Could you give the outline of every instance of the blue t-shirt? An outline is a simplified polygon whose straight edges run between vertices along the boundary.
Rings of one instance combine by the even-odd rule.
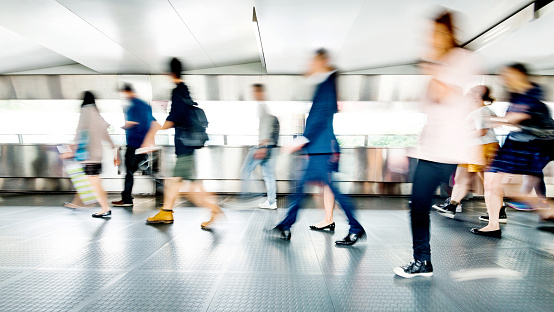
[[[126,113],[126,120],[130,121],[139,123],[126,130],[126,135],[127,145],[133,148],[140,148],[145,137],[150,128],[151,124],[155,119],[152,114],[152,108],[142,100],[135,98],[131,98],[131,105],[128,109]]]

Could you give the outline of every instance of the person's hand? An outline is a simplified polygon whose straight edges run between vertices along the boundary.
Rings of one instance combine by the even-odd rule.
[[[64,152],[66,153],[61,153],[59,157],[61,158],[59,159],[69,159],[74,157],[74,153],[72,152]]]
[[[254,159],[264,159],[267,155],[267,148],[258,148],[255,152],[253,156]]]
[[[121,161],[119,157],[116,155],[114,158],[114,166],[118,166],[121,165]]]

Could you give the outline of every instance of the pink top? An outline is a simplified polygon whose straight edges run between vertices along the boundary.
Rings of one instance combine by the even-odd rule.
[[[422,131],[420,138],[419,146],[414,150],[413,157],[434,162],[454,164],[468,163],[477,164],[481,163],[480,154],[477,148],[471,144],[470,134],[473,127],[466,117],[475,107],[465,95],[466,91],[475,84],[479,69],[478,63],[472,52],[461,48],[454,48],[438,62],[427,66],[428,73],[432,75],[423,103],[423,111],[427,117],[427,122]]]

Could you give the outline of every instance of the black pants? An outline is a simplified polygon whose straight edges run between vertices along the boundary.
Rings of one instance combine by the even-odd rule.
[[[438,163],[424,160],[420,160],[415,171],[412,190],[411,201],[411,223],[413,242],[413,257],[418,260],[427,261],[431,261],[430,250],[430,221],[429,214],[434,194],[441,182],[447,182],[456,169],[457,164],[450,164]]]
[[[292,197],[292,201],[286,216],[277,226],[281,230],[289,230],[296,220],[299,208],[300,209],[305,196],[304,191],[305,185],[309,182],[321,182],[329,186],[347,217],[349,222],[350,228],[349,233],[357,234],[361,234],[365,232],[360,223],[356,220],[354,212],[355,211],[355,207],[346,195],[342,195],[331,179],[331,174],[329,162],[332,154],[318,154],[316,155],[309,155],[308,163],[306,168],[300,181],[297,185],[296,189]]]
[[[126,174],[125,179],[124,190],[121,195],[122,195],[122,200],[126,203],[132,203],[132,190],[134,182],[134,174],[137,170],[140,162],[144,160],[146,156],[145,154],[136,155],[135,153],[137,149],[129,146],[127,146],[124,160],[126,169]]]

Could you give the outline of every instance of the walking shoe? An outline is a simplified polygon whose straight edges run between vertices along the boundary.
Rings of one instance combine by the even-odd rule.
[[[462,206],[459,204],[456,205],[451,203],[446,206],[442,208],[441,207],[437,208],[437,212],[438,210],[441,214],[442,215],[450,218],[454,218],[455,215],[459,206]]]
[[[277,207],[276,202],[275,202],[271,204],[270,205],[269,200],[266,200],[265,202],[258,205],[259,208],[266,209],[273,209],[271,210],[277,209]]]
[[[435,204],[431,207],[438,210],[439,208],[443,208],[449,205],[450,203],[451,198],[449,196],[443,203],[439,204]]]
[[[165,210],[161,209],[155,216],[147,218],[147,223],[150,224],[169,224],[174,222],[173,215],[173,211],[171,210]]]
[[[501,229],[490,231],[482,231],[476,228],[472,228],[471,230],[470,228],[470,232],[474,234],[487,237],[500,238],[501,238]]]
[[[111,214],[111,210],[108,211],[103,213],[96,213],[92,214],[92,217],[97,218],[109,217]]]
[[[502,223],[507,223],[506,206],[504,206],[500,209],[499,218],[499,222]],[[489,220],[489,215],[487,214],[488,215],[483,215],[479,217],[479,220],[488,222]]]
[[[506,202],[506,204],[507,206],[516,210],[523,211],[532,211],[536,210],[536,207],[534,207],[528,204],[520,202]]]
[[[128,207],[133,206],[133,203],[131,202],[124,202],[123,200],[119,200],[117,201],[113,201],[111,202],[113,206],[118,207]]]
[[[278,225],[274,227],[271,230],[279,233],[279,237],[281,240],[290,241],[291,239],[291,231],[289,230],[281,230],[279,226]]]
[[[424,276],[429,277],[433,275],[433,268],[431,263],[432,262],[428,261],[415,260],[410,263],[401,267],[397,267],[393,268],[393,272],[397,275],[406,278],[412,278],[418,276]]]

